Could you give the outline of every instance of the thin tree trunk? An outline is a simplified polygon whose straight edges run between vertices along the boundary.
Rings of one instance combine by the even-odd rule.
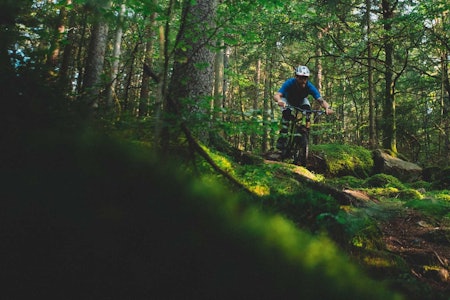
[[[142,118],[148,115],[148,111],[150,91],[150,83],[151,75],[153,71],[153,49],[154,45],[153,41],[155,34],[156,23],[155,21],[158,13],[154,12],[150,16],[149,20],[146,26],[145,34],[145,38],[147,41],[145,46],[144,61],[143,72],[142,76],[140,93],[139,100],[139,109],[138,116]],[[156,77],[158,78],[154,78],[155,82],[159,82],[160,78]],[[158,1],[154,0],[155,7]]]
[[[397,153],[396,138],[396,128],[395,105],[394,91],[393,68],[393,57],[394,51],[393,46],[393,42],[390,36],[392,29],[391,23],[394,16],[393,9],[395,8],[391,5],[390,0],[382,0],[382,5],[384,24],[385,35],[384,46],[386,59],[385,64],[385,100],[383,114],[383,119],[384,123],[383,130],[383,147],[392,151],[394,154]]]
[[[112,58],[112,64],[110,74],[110,80],[109,85],[107,89],[106,100],[106,104],[107,110],[113,106],[114,102],[113,98],[115,94],[115,86],[118,73],[120,60],[121,50],[121,46],[123,34],[123,17],[125,13],[126,9],[125,4],[121,4],[118,16],[118,22],[115,34],[115,38],[114,42]]]
[[[262,145],[261,149],[262,153],[266,153],[269,149],[270,145],[270,129],[271,131],[270,120],[271,116],[268,111],[273,107],[269,106],[275,101],[271,101],[271,100],[273,93],[271,93],[271,81],[272,73],[271,73],[273,62],[271,54],[270,58],[266,60],[266,70],[264,78],[264,84],[263,107],[263,126]]]
[[[132,87],[134,71],[135,66],[136,58],[138,54],[139,47],[139,43],[137,43],[134,48],[130,55],[130,60],[127,72],[127,74],[124,86],[123,107],[123,111],[132,112],[130,113],[134,114],[134,102],[130,100],[133,97],[130,97],[130,92]]]
[[[449,118],[450,110],[449,111],[450,103],[450,84],[448,66],[448,58],[450,54],[445,50],[441,58],[442,74],[442,105],[441,103],[442,110],[441,114],[442,118],[442,126],[444,134],[443,136],[444,140],[444,150],[442,156],[447,158],[447,162],[450,157],[450,122]]]
[[[315,84],[319,91],[323,94],[323,68],[321,58],[322,54],[321,47],[317,47],[316,52],[316,77]],[[315,145],[320,143],[320,136],[316,135],[312,135],[313,139],[312,141]],[[323,37],[322,33],[320,30],[317,34],[317,39],[320,43]],[[316,124],[321,121],[319,119],[314,119],[312,122]]]
[[[84,8],[82,11],[83,15],[83,19],[82,26],[80,32],[80,37],[77,49],[76,50],[76,60],[75,58],[76,69],[75,73],[79,76],[76,77],[76,93],[82,95],[83,91],[82,87],[84,79],[84,72],[86,56],[86,51],[84,51],[87,41],[86,34],[87,36],[88,26],[87,22],[88,18],[88,11]]]
[[[218,120],[221,114],[220,111],[222,103],[223,87],[224,73],[223,75],[224,67],[224,53],[223,48],[224,44],[222,40],[218,45],[220,50],[216,52],[215,57],[215,74],[214,91],[213,114],[213,119]]]
[[[75,6],[70,12],[69,16],[68,27],[69,27],[67,35],[67,41],[64,48],[61,63],[59,74],[59,85],[65,90],[71,91],[72,89],[71,77],[69,73],[69,69],[70,65],[73,60],[74,51],[74,46],[76,39],[75,29],[76,23],[76,12],[79,6]],[[68,0],[66,5],[71,5],[73,1]]]
[[[378,144],[376,136],[376,125],[375,120],[376,116],[375,111],[375,99],[374,92],[373,71],[372,64],[373,60],[372,47],[373,47],[371,39],[371,21],[370,17],[371,5],[371,0],[366,0],[366,19],[367,33],[366,31],[367,39],[367,60],[368,82],[368,91],[369,113],[369,147],[374,150]]]
[[[252,113],[253,118],[253,122],[257,123],[257,119],[259,114],[258,112],[260,99],[259,94],[260,96],[261,71],[261,59],[259,59],[258,58],[256,67],[255,76],[253,102],[253,115]],[[255,150],[253,149],[257,148],[258,136],[260,135],[253,131],[250,138],[250,146],[251,150]]]

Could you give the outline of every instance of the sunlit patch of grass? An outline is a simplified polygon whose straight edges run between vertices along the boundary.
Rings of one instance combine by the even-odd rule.
[[[252,186],[248,188],[254,193],[259,196],[263,196],[271,194],[270,193],[270,188],[266,186],[256,185],[258,186]]]
[[[300,166],[293,165],[289,167],[289,168],[296,173],[308,178],[312,180],[317,182],[321,182],[324,181],[325,177],[321,174],[316,174],[310,171],[304,167]]]
[[[363,262],[372,267],[380,268],[384,268],[396,266],[391,261],[385,258],[377,257],[365,257]]]
[[[223,155],[218,154],[212,151],[208,148],[203,146],[203,148],[214,161],[220,168],[230,174],[234,174],[235,166],[234,168],[233,164],[232,160],[227,157]]]
[[[448,190],[442,190],[434,194],[434,198],[438,200],[449,201],[450,203],[450,191]]]
[[[244,184],[254,193],[259,196],[266,196],[271,194],[275,194],[281,191],[283,193],[292,193],[296,191],[299,184],[298,182],[292,179],[281,177],[283,172],[280,165],[272,164],[264,164],[262,165],[250,165],[240,166],[236,170],[235,174],[239,179]]]
[[[442,268],[440,266],[436,266],[427,265],[423,266],[423,269],[426,271],[438,271]]]
[[[371,196],[378,198],[397,198],[399,194],[399,189],[394,187],[387,187],[383,188],[379,187],[381,188],[368,188],[364,190]]]

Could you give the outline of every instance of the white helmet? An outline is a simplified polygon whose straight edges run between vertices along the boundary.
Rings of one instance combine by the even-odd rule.
[[[310,75],[310,69],[309,71],[308,67],[304,66],[299,66],[295,68],[295,75],[302,76],[304,76],[309,77]]]

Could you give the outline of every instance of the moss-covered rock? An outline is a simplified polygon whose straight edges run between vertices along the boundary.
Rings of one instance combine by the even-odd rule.
[[[383,173],[392,175],[400,179],[405,182],[411,182],[416,181],[421,179],[422,175],[422,168],[416,164],[406,161],[401,159],[396,156],[391,155],[387,150],[378,149],[373,151],[373,173]]]
[[[373,166],[373,161],[371,152],[363,147],[357,146],[337,144],[322,144],[311,146],[311,151],[313,155],[317,155],[323,158],[323,160],[327,166],[325,174],[329,177],[342,176],[353,176],[361,178],[366,178],[371,173]]]
[[[405,187],[401,181],[394,176],[387,174],[380,173],[382,174],[377,174],[373,175],[365,180],[363,184],[364,184],[365,187],[372,188],[380,188],[391,187],[399,189],[404,189]]]

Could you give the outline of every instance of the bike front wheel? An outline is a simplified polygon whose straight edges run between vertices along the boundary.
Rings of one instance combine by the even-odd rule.
[[[296,148],[294,154],[294,164],[299,165],[306,167],[309,151],[308,142],[308,138],[307,134],[303,133],[299,138],[298,143],[296,143]]]

